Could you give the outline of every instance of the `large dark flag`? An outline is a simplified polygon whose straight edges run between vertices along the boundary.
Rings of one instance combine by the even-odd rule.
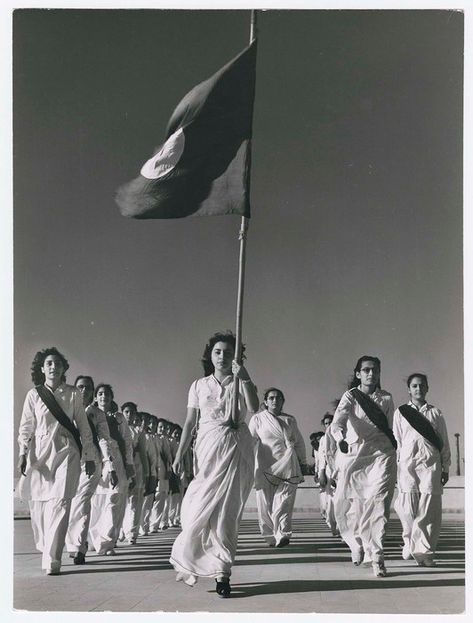
[[[178,104],[168,124],[164,143],[143,166],[138,177],[118,189],[116,199],[122,215],[139,219],[154,218],[178,218],[193,215],[212,215],[235,214],[250,216],[249,192],[250,172],[250,145],[255,87],[256,41],[207,80],[194,87]]]

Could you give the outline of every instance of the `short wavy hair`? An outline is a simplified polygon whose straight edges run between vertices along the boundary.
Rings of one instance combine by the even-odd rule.
[[[45,383],[45,376],[41,369],[43,366],[45,359],[50,355],[54,355],[61,359],[64,368],[64,372],[61,379],[64,383],[66,379],[65,373],[69,368],[69,363],[63,354],[55,347],[48,347],[36,353],[31,365],[31,376],[33,384],[37,385]]]
[[[236,352],[236,337],[230,330],[225,332],[217,332],[209,339],[206,345],[201,359],[201,363],[203,367],[205,376],[208,376],[214,373],[214,367],[211,360],[211,353],[216,343],[223,342],[231,345]],[[242,344],[242,351],[241,349],[242,360],[245,359],[244,352],[245,354],[245,345]]]

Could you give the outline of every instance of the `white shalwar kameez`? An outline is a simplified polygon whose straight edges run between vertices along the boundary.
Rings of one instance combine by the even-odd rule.
[[[155,440],[156,437],[155,433],[145,433],[146,455],[148,459],[150,477],[155,479],[157,484],[158,474],[158,455]],[[149,518],[154,499],[154,491],[151,491],[143,497],[143,503],[141,508],[140,523],[138,534],[142,536],[147,536],[149,533]]]
[[[249,423],[249,429],[256,442],[255,483],[260,532],[269,545],[278,545],[283,538],[288,539],[292,536],[292,515],[298,484],[304,480],[300,467],[300,463],[305,463],[306,458],[304,441],[293,416],[283,413],[276,417],[265,410],[254,415]]]
[[[31,389],[26,396],[20,423],[18,439],[19,453],[27,456],[27,476],[20,479],[20,496],[29,502],[32,526],[36,548],[42,552],[42,569],[59,573],[69,520],[71,501],[76,493],[81,472],[80,453],[72,434],[58,422],[43,402],[36,389]],[[91,432],[84,409],[81,394],[73,387],[63,383],[53,391],[45,383],[45,388],[50,391],[66,415],[76,424],[80,434],[82,445],[82,457],[84,461],[94,461],[95,453]]]
[[[182,579],[189,584],[195,583],[197,576],[214,578],[229,577],[236,553],[239,526],[243,509],[253,484],[254,470],[254,455],[252,438],[244,420],[247,412],[244,396],[240,391],[238,403],[238,429],[231,428],[225,423],[230,419],[233,400],[233,376],[228,376],[220,383],[213,374],[195,381],[189,390],[188,408],[201,410],[195,449],[196,474],[189,486],[182,502],[181,515],[182,530],[173,545],[170,561]]]
[[[127,497],[128,489],[128,479],[125,464],[133,468],[133,449],[130,430],[125,418],[122,413],[117,413],[112,416],[116,420],[119,432],[124,441],[125,451],[125,459],[124,461],[116,440],[111,437],[113,462],[118,478],[118,485],[113,489],[109,470],[103,470],[101,479],[92,498],[92,506],[89,533],[89,539],[96,551],[100,554],[105,554],[113,550],[121,530]]]
[[[135,543],[138,536],[140,520],[144,497],[144,492],[150,473],[150,468],[147,453],[145,434],[140,427],[131,426],[130,428],[132,439],[135,473],[135,486],[128,493],[122,527],[122,536],[130,543]]]
[[[335,512],[335,490],[331,485],[331,479],[336,480],[337,476],[336,456],[337,452],[337,445],[329,426],[321,439],[319,447],[319,470],[325,470],[327,483],[323,490],[324,501],[325,519],[327,525],[334,536],[339,534],[336,521]],[[321,498],[322,496],[322,487],[321,489]]]
[[[166,526],[165,519],[165,506],[169,493],[169,474],[171,470],[172,462],[172,457],[169,439],[164,435],[158,435],[156,438],[157,450],[160,456],[163,469],[158,470],[158,481],[150,516],[150,532],[156,532]]]
[[[79,484],[76,494],[72,500],[69,523],[66,539],[66,548],[68,552],[87,554],[87,537],[89,528],[91,512],[91,499],[97,487],[102,475],[102,470],[110,472],[113,468],[112,443],[105,414],[96,405],[90,404],[85,410],[89,421],[94,425],[97,435],[99,449],[94,445],[96,469],[93,475],[89,477],[85,471],[85,464],[82,460]]]
[[[150,467],[150,475],[156,477],[156,487],[159,477],[159,473],[163,468],[161,464],[163,459],[160,457],[158,438],[156,433],[145,433],[145,439],[148,459]],[[150,517],[155,495],[155,491],[153,491],[144,497],[141,514],[139,531],[139,535],[146,536],[149,534],[150,526]]]
[[[433,560],[440,531],[442,515],[441,497],[443,490],[441,482],[441,473],[449,471],[451,456],[446,424],[440,410],[432,405],[426,403],[419,409],[410,401],[409,406],[418,410],[420,414],[428,420],[443,443],[441,452],[412,427],[397,409],[394,415],[393,431],[398,443],[398,493],[394,507],[402,523],[404,548],[403,556],[407,559],[411,554],[420,565]]]
[[[344,439],[348,444],[349,450],[342,461],[335,496],[335,515],[340,534],[351,550],[353,561],[359,561],[364,552],[366,562],[380,563],[384,561],[382,540],[387,522],[396,479],[396,452],[389,438],[376,426],[370,420],[349,390],[344,393],[336,410],[331,427],[332,435],[337,443]],[[386,415],[388,426],[392,427],[394,407],[391,394],[377,388],[370,397]]]
[[[319,441],[319,449],[312,448],[312,455],[314,459],[314,477],[316,477],[315,483],[318,488],[319,500],[319,509],[321,517],[325,519],[326,515],[326,502],[325,489],[321,487],[318,481],[319,477],[320,465],[320,458],[321,460],[320,451],[320,439]]]

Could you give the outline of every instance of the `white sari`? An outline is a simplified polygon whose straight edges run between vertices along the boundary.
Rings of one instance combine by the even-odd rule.
[[[271,545],[278,545],[282,539],[289,539],[292,535],[292,517],[297,485],[304,480],[300,466],[300,462],[305,463],[305,445],[294,417],[283,413],[276,417],[265,410],[254,415],[250,423],[250,432],[257,441],[256,454],[255,487],[260,531],[264,539]]]
[[[246,410],[243,394],[239,397],[239,426],[236,430],[223,423],[229,415],[232,403],[233,377],[228,377],[220,384],[213,375],[194,382],[190,389],[188,407],[200,409],[200,418],[195,450],[197,473],[189,486],[182,502],[181,515],[182,532],[178,536],[173,546],[170,561],[178,573],[178,578],[189,584],[194,584],[198,576],[216,578],[222,576],[229,577],[236,553],[238,533],[242,513],[253,483],[254,459],[252,438],[244,421]]]

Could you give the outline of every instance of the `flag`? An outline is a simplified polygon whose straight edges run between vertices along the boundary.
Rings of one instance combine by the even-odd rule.
[[[250,172],[250,145],[255,87],[256,51],[256,42],[254,42],[207,80],[197,85],[183,98],[174,111],[168,124],[164,143],[143,166],[138,177],[118,189],[116,199],[122,215],[139,219],[178,218],[194,215],[213,215],[236,214],[250,216],[249,192]]]

